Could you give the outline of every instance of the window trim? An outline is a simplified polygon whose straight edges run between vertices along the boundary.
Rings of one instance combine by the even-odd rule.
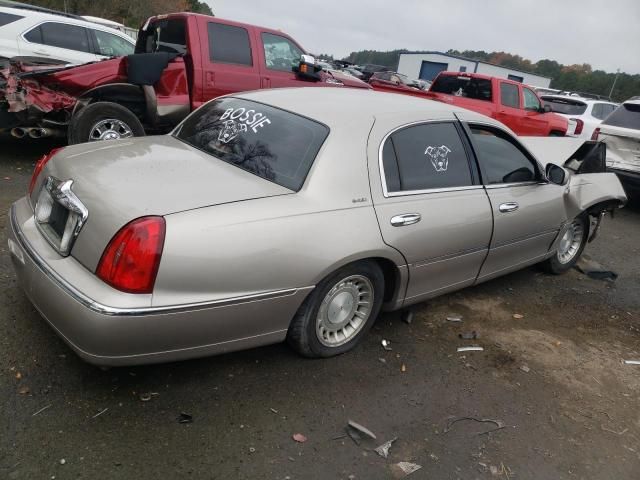
[[[90,55],[96,55],[95,51],[96,49],[93,36],[89,31],[92,27],[90,27],[73,23],[64,22],[56,20],[46,19],[36,24],[31,26],[20,34],[20,39],[31,45],[41,45],[50,48],[57,48],[68,51]],[[84,29],[86,32],[90,51],[86,52],[79,50],[72,49],[34,42],[29,41],[25,36],[27,34],[46,23],[54,23],[68,26],[72,26]]]
[[[479,121],[461,121],[463,128],[473,151],[473,155],[481,175],[481,185],[486,189],[493,189],[546,184],[550,183],[546,177],[545,170],[536,157],[509,132],[505,129],[492,123]],[[484,182],[487,175],[477,153],[477,147],[473,139],[473,134],[471,131],[471,126],[487,127],[499,131],[510,138],[514,144],[534,165],[538,179],[521,182],[498,183],[488,184]]]
[[[384,135],[378,148],[378,164],[383,193],[384,198],[390,198],[417,195],[460,191],[471,190],[475,190],[484,188],[472,163],[476,159],[469,157],[476,155],[465,136],[467,132],[460,131],[464,129],[459,127],[461,122],[456,119],[439,119],[437,120],[422,120],[410,122],[396,127]],[[394,192],[389,192],[387,185],[383,161],[383,149],[386,142],[392,134],[402,129],[425,124],[436,124],[438,123],[450,123],[456,128],[465,152],[470,173],[472,185],[467,186],[436,188],[413,190],[405,190]]]

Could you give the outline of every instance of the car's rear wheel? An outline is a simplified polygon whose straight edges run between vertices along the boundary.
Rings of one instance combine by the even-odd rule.
[[[287,336],[288,343],[300,354],[309,357],[329,357],[343,353],[351,349],[362,339],[373,323],[381,308],[384,292],[384,276],[379,266],[373,261],[361,261],[342,267],[319,283],[302,305],[291,323]]]
[[[559,241],[557,250],[554,256],[548,259],[544,264],[545,269],[551,273],[556,274],[561,274],[571,269],[578,261],[586,245],[589,234],[589,220],[588,215],[584,214],[575,218],[566,229]]]
[[[81,110],[73,117],[68,129],[68,144],[75,144],[93,141],[111,140],[145,135],[144,129],[139,119],[127,108],[113,102],[96,102],[90,104]]]

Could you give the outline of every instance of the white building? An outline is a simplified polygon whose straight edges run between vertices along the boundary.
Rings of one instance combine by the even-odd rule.
[[[411,78],[418,78],[431,81],[442,71],[455,71],[481,74],[513,80],[533,86],[544,87],[549,87],[551,78],[488,63],[439,52],[417,52],[415,53],[401,53],[397,71]]]

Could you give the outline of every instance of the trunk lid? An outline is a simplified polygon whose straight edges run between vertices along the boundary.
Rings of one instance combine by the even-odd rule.
[[[288,189],[259,177],[198,150],[168,135],[104,142],[87,143],[67,147],[49,161],[39,178],[31,199],[34,206],[46,179],[51,176],[63,181],[72,180],[71,190],[88,211],[88,217],[73,246],[71,254],[88,268],[94,270],[106,245],[117,231],[131,220],[148,215],[164,215],[209,206],[293,193]]]

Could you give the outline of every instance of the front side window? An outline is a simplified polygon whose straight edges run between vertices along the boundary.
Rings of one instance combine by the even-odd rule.
[[[412,191],[469,186],[473,183],[466,153],[457,129],[453,123],[429,123],[404,128],[395,132],[387,138],[383,147],[383,165],[387,192]]]
[[[539,111],[541,107],[539,99],[533,91],[527,88],[524,88],[524,108],[527,110]]]
[[[98,54],[111,57],[118,57],[133,54],[134,50],[133,44],[119,36],[99,30],[93,30],[96,39]]]
[[[513,84],[501,82],[500,85],[501,101],[502,105],[514,108],[519,108],[520,103],[519,98],[519,91],[518,86]]]
[[[609,115],[603,123],[605,125],[615,126],[632,129],[640,129],[640,103],[624,103],[618,107],[614,112]]]
[[[209,52],[210,60],[215,63],[219,63],[250,66],[253,64],[252,59],[251,48],[248,31],[245,28],[211,22],[208,25]]]
[[[439,75],[430,88],[430,91],[440,93],[473,99],[491,101],[492,99],[492,91],[491,80],[482,78],[463,76],[443,75]]]
[[[293,67],[299,64],[301,55],[305,53],[287,38],[281,36],[268,33],[262,33],[262,39],[264,48],[265,62],[268,69],[291,72]]]
[[[223,161],[292,190],[296,191],[301,188],[319,150],[329,133],[329,129],[324,125],[304,117],[263,104],[231,97],[227,97],[207,103],[189,116],[184,121],[173,133],[174,137],[212,156],[212,161]]]
[[[88,33],[84,27],[68,24],[52,22],[46,22],[33,29],[25,34],[25,39],[31,42],[50,46],[60,48],[89,53],[90,51]]]
[[[537,170],[534,163],[517,145],[506,133],[486,127],[470,126],[477,156],[482,168],[485,185],[536,181],[537,177]]]

